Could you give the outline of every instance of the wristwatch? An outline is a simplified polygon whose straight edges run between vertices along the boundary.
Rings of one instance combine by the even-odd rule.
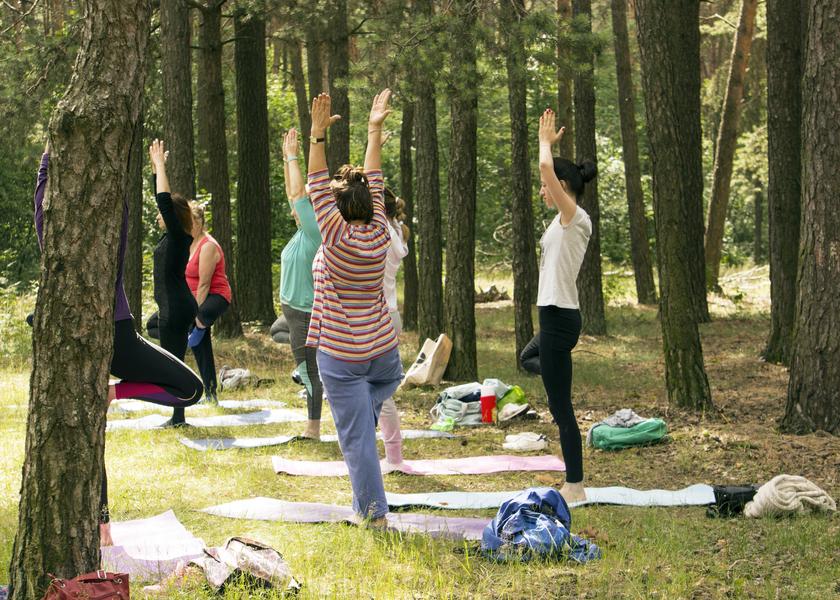
[[[323,143],[325,142],[326,138],[326,137],[317,138],[312,136],[310,136],[310,143],[314,144]]]

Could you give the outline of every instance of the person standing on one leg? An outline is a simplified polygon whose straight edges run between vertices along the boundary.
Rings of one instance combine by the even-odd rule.
[[[195,319],[195,324],[189,335],[188,344],[192,349],[204,386],[205,399],[214,404],[218,403],[216,370],[211,337],[211,327],[220,316],[229,308],[232,297],[231,289],[226,273],[224,252],[218,242],[206,231],[204,208],[194,200],[190,205],[193,222],[192,236],[193,240],[190,249],[190,257],[186,267],[185,275],[188,286],[198,305],[198,313]]]
[[[167,156],[163,141],[155,139],[148,150],[155,179],[155,196],[159,211],[156,221],[164,232],[153,252],[154,297],[158,306],[160,341],[163,348],[180,360],[184,360],[190,327],[195,319],[198,307],[196,301],[187,284],[185,273],[190,254],[190,247],[193,241],[192,234],[193,223],[192,212],[188,201],[178,194],[171,194],[165,167]],[[180,427],[186,425],[183,407],[175,407],[172,417],[163,427]]]
[[[581,329],[581,319],[576,281],[592,231],[591,221],[586,212],[577,205],[577,198],[584,193],[584,184],[596,176],[596,166],[590,161],[576,164],[566,159],[552,157],[551,147],[561,139],[565,129],[555,130],[555,114],[548,108],[540,118],[539,133],[539,166],[541,181],[540,193],[547,207],[559,211],[541,238],[541,256],[537,305],[539,314],[540,336],[538,349],[541,375],[548,397],[550,411],[559,429],[561,446],[566,467],[566,482],[560,491],[567,502],[584,500],[586,496],[583,481],[582,446],[581,437],[571,401],[572,371],[571,351],[577,343]]]
[[[332,413],[353,489],[353,508],[359,520],[370,519],[375,525],[383,525],[388,510],[377,449],[375,430],[382,403],[393,394],[403,376],[395,333],[383,292],[385,261],[390,242],[383,200],[383,181],[381,169],[381,138],[383,122],[389,113],[390,91],[386,89],[375,97],[370,113],[364,171],[350,167],[342,167],[343,178],[329,181],[324,144],[326,130],[340,116],[330,116],[330,95],[322,94],[313,99],[308,173],[311,197],[323,242],[312,265],[315,275],[315,298],[306,346],[318,348],[318,367]]]
[[[302,437],[318,440],[320,436],[320,429],[323,393],[317,362],[317,348],[306,346],[306,342],[314,300],[313,260],[321,244],[321,235],[312,205],[306,193],[303,176],[298,165],[298,136],[295,128],[291,128],[283,138],[283,153],[286,195],[298,229],[283,249],[281,257],[281,275],[280,296],[282,311],[289,326],[289,341],[298,372],[305,387],[307,399],[308,423]]]

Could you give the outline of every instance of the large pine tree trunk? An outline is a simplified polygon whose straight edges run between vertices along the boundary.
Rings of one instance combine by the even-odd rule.
[[[341,166],[350,162],[350,106],[348,90],[349,80],[349,42],[347,18],[347,0],[329,0],[329,30],[330,34],[329,45],[329,91],[331,98],[332,112],[343,117],[329,128],[329,143],[327,147],[327,159],[330,172],[334,172]]]
[[[412,154],[415,106],[413,102],[404,106],[400,135],[400,184],[401,196],[405,203],[405,219],[409,228],[413,228],[414,206],[413,165]],[[415,236],[413,231],[408,241],[408,253],[403,260],[404,292],[404,302],[402,316],[404,330],[416,330],[418,323],[418,273],[417,268]]]
[[[198,124],[199,144],[204,158],[200,169],[202,185],[211,195],[212,234],[219,243],[225,256],[226,272],[232,288],[232,305],[216,322],[214,331],[222,337],[238,337],[243,333],[239,315],[238,286],[236,285],[228,161],[228,149],[226,139],[225,101],[222,74],[222,48],[221,28],[222,10],[225,0],[210,0],[206,9],[201,11],[201,24],[199,32],[201,49],[198,67]]]
[[[306,52],[307,74],[309,89],[309,97],[313,98],[324,91],[323,82],[323,67],[321,57],[321,33],[323,28],[320,24],[317,15],[310,15],[311,20],[306,29]],[[309,131],[305,131],[305,135],[309,135]]]
[[[837,100],[837,83],[840,79],[840,5],[834,0],[807,0],[807,28],[802,89],[807,91],[802,101],[802,224],[794,341],[790,364],[790,377],[785,415],[782,424],[784,430],[801,433],[820,430],[840,435],[840,274],[840,213],[837,209],[837,191],[840,187],[840,135],[837,125],[840,120],[840,105]]]
[[[150,17],[146,0],[87,0],[83,5],[81,42],[71,82],[53,115],[50,126],[51,149],[50,180],[44,204],[44,241],[33,334],[33,363],[18,522],[10,569],[10,599],[19,600],[40,599],[49,581],[48,573],[67,578],[99,568],[99,508],[106,419],[106,395],[113,342],[114,282],[116,278],[120,233],[129,174],[127,167],[141,112]]]
[[[511,208],[513,237],[512,260],[514,283],[514,305],[515,357],[519,355],[533,336],[532,308],[536,301],[536,287],[537,271],[531,179],[531,168],[528,148],[526,54],[522,21],[525,16],[524,0],[501,1],[500,23],[505,39],[511,135],[511,184],[513,195]]]
[[[471,381],[478,379],[477,365],[475,319],[475,232],[477,177],[477,130],[479,77],[477,69],[475,32],[477,8],[474,0],[457,0],[453,6],[452,39],[458,39],[458,49],[451,53],[452,82],[449,88],[451,125],[448,197],[448,215],[445,300],[447,331],[454,345],[445,375],[448,380]]]
[[[765,360],[776,363],[789,364],[793,338],[796,295],[796,283],[800,233],[800,213],[801,165],[800,161],[802,40],[805,24],[798,2],[787,0],[767,0],[767,61],[768,179],[767,199],[768,203],[769,255],[771,290],[771,329],[767,345],[763,353]]]
[[[131,311],[135,319],[135,326],[138,332],[142,332],[143,328],[142,297],[143,273],[143,221],[142,217],[143,205],[143,158],[145,154],[144,139],[144,116],[141,110],[132,142],[128,165],[128,179],[126,189],[126,199],[129,210],[129,217],[126,252],[124,265],[124,286]]]
[[[425,64],[418,67],[416,83],[415,141],[416,145],[416,192],[415,207],[418,224],[419,251],[418,328],[420,345],[426,337],[434,339],[444,330],[442,295],[442,238],[436,106],[436,75],[432,70],[432,65]],[[433,4],[431,0],[417,0],[415,7],[421,17],[430,20],[433,16]]]
[[[167,164],[167,171],[172,191],[190,198],[195,198],[195,174],[192,93],[191,58],[191,29],[190,10],[184,0],[160,0],[161,60],[163,99],[163,138],[170,153],[170,159]]]
[[[732,51],[727,88],[724,98],[722,117],[717,139],[713,175],[712,193],[709,210],[705,242],[705,257],[708,285],[710,289],[719,289],[719,276],[724,230],[729,199],[730,188],[744,86],[744,79],[751,49],[758,0],[742,0],[738,28],[736,32]]]
[[[697,0],[636,0],[637,31],[642,61],[643,84],[653,173],[653,191],[660,289],[660,312],[666,373],[666,384],[669,401],[674,406],[704,410],[712,407],[709,385],[706,375],[696,316],[697,281],[691,265],[702,261],[702,244],[699,250],[687,240],[689,231],[697,227],[696,215],[702,212],[702,179],[699,86],[699,16]]]
[[[571,0],[556,0],[556,11],[558,22],[557,60],[558,100],[557,118],[560,125],[565,127],[565,133],[558,146],[559,155],[573,160],[574,155],[574,139],[573,84],[575,68],[574,64],[571,26],[572,20],[572,9]]]
[[[275,319],[271,265],[271,204],[269,192],[269,162],[266,64],[265,21],[258,17],[239,14],[234,18],[235,38],[236,100],[238,155],[238,198],[236,277],[240,314],[243,320],[271,324]]]
[[[644,195],[642,190],[635,108],[635,93],[633,83],[627,23],[627,0],[611,0],[613,35],[615,53],[624,168],[630,230],[631,252],[638,303],[651,305],[656,303],[656,295],[651,254],[647,231],[648,226],[645,214]]]
[[[303,69],[301,44],[297,40],[293,40],[289,46],[290,65],[292,73],[292,79],[295,92],[299,126],[299,135],[301,140],[309,135],[311,127],[311,117],[309,111],[309,98],[307,94],[305,75]],[[306,164],[308,164],[309,156],[309,143],[302,143]]]
[[[578,67],[574,82],[574,102],[576,133],[575,144],[577,160],[591,160],[597,163],[594,74],[594,51],[591,38],[592,0],[573,0],[572,5],[576,33],[579,40],[576,54]],[[600,214],[597,178],[586,184],[584,196],[579,199],[580,206],[589,214],[592,225],[592,233],[577,280],[582,320],[582,332],[593,335],[603,335],[607,333],[603,292],[600,247]]]

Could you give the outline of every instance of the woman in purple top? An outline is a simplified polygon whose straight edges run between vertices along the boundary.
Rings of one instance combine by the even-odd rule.
[[[189,406],[199,401],[203,389],[202,382],[188,366],[161,348],[148,342],[137,334],[123,285],[123,266],[127,240],[128,204],[124,201],[115,292],[114,323],[114,346],[110,373],[122,381],[109,386],[108,402],[120,398],[135,398],[166,406]],[[48,144],[40,163],[34,199],[35,224],[39,247],[43,248],[43,200],[48,179],[49,149]],[[103,472],[100,524],[101,545],[112,545],[107,504],[107,478]]]

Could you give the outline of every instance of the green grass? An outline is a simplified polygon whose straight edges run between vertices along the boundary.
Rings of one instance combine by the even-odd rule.
[[[631,508],[596,506],[573,510],[573,531],[587,530],[603,546],[604,559],[584,566],[555,562],[501,565],[481,559],[476,545],[432,540],[425,536],[374,532],[341,525],[305,525],[224,519],[197,512],[208,505],[254,496],[349,504],[349,480],[274,475],[269,457],[275,453],[294,458],[340,460],[338,445],[297,443],[287,447],[200,453],[178,443],[179,432],[109,432],[106,448],[113,518],[120,520],[150,516],[172,508],[188,529],[212,546],[233,535],[251,536],[280,550],[303,585],[302,598],[691,598],[830,598],[840,596],[840,517],[819,515],[773,520],[708,520],[702,508]],[[749,278],[750,295],[735,302],[742,282],[734,272],[725,296],[713,300],[714,322],[703,327],[704,352],[718,414],[697,415],[669,409],[664,393],[657,311],[627,303],[627,278],[617,280],[607,313],[610,335],[602,338],[583,337],[575,353],[575,407],[582,430],[619,407],[631,406],[642,415],[664,417],[672,433],[665,444],[613,453],[585,450],[587,484],[674,488],[698,482],[721,483],[762,482],[781,472],[806,475],[836,497],[840,496],[840,439],[822,435],[792,436],[778,434],[775,425],[784,408],[786,371],[757,359],[768,329],[766,308],[751,302],[761,286]],[[8,564],[16,525],[28,388],[29,329],[22,322],[33,296],[0,295],[4,315],[0,320],[0,428],[4,436],[0,465],[0,563]],[[541,420],[467,431],[457,440],[410,440],[405,443],[406,457],[448,457],[500,453],[504,434],[527,430],[547,433],[557,451],[557,431],[550,423],[540,379],[517,374],[513,354],[511,306],[503,304],[477,307],[480,375],[520,384],[541,414]],[[271,343],[266,336],[250,332],[245,340],[217,343],[217,365],[247,366],[261,376],[276,378],[274,386],[224,396],[230,398],[274,398],[303,410],[304,402],[287,376],[294,365],[288,348]],[[546,474],[508,473],[470,477],[413,477],[396,474],[385,476],[386,488],[396,492],[515,489],[545,484]],[[405,428],[427,428],[436,390],[410,390],[397,397]],[[257,427],[188,431],[190,437],[297,433],[303,424],[281,424]],[[167,598],[211,598],[210,592],[200,587],[168,592]],[[232,587],[224,598],[272,598],[280,596]],[[405,334],[400,352],[407,364],[417,349],[416,336]],[[495,511],[445,511],[452,514],[492,517]],[[497,280],[511,290],[510,281]]]

